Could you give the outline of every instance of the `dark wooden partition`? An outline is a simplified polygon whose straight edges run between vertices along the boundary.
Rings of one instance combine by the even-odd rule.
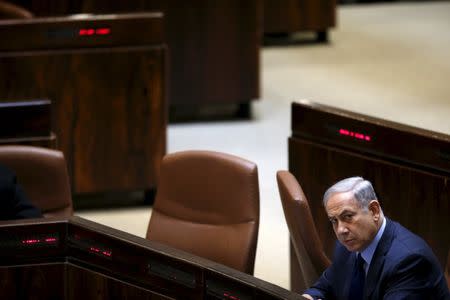
[[[336,0],[264,0],[264,33],[293,33],[303,31],[310,31],[317,32],[319,40],[323,40],[327,38],[327,30],[336,25]]]
[[[334,233],[322,205],[322,196],[326,189],[340,179],[353,176],[362,176],[372,182],[386,216],[397,221],[425,239],[432,248],[444,269],[450,248],[450,136],[383,120],[330,107],[303,101],[292,105],[292,135],[289,139],[289,169],[297,178],[310,202],[313,216],[327,254],[331,257],[335,241]],[[296,290],[295,280],[298,269],[294,252],[291,251],[291,285]]]
[[[249,103],[259,97],[259,49],[261,42],[263,5],[262,0],[216,0],[212,2],[208,0],[182,1],[176,0],[140,0],[134,1],[112,0],[63,0],[57,1],[35,0],[13,1],[27,8],[37,16],[57,16],[84,13],[104,14],[155,10],[164,12],[166,38],[169,49],[168,55],[170,63],[168,79],[170,111],[174,119],[182,118],[187,115],[200,116],[206,112],[216,111],[220,113],[237,108],[236,114],[247,117],[250,112]],[[137,32],[144,32],[144,26]]]
[[[216,263],[177,250],[170,247],[130,235],[74,216],[71,220],[36,220],[0,222],[0,289],[5,299],[174,299],[237,299],[250,300],[303,299],[300,295],[293,293],[274,285]]]
[[[33,99],[35,100],[5,102],[0,100],[0,145],[16,144],[29,145],[51,148],[56,148],[56,137],[51,128],[51,101],[46,99]]]
[[[72,182],[72,190],[76,193],[88,193],[150,189],[155,186],[161,159],[165,153],[167,113],[166,102],[166,48],[164,42],[163,17],[161,13],[102,16],[92,16],[85,18],[37,18],[29,20],[0,22],[0,35],[9,41],[0,45],[0,99],[11,101],[20,101],[24,99],[45,98],[52,99],[52,127],[58,139],[58,148],[64,152]]]

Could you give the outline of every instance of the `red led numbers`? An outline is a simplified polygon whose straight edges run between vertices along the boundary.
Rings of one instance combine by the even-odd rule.
[[[370,142],[372,139],[373,138],[369,135],[363,134],[358,132],[350,131],[351,130],[341,128],[340,130],[339,128],[339,134],[343,136],[347,136],[352,137],[356,139],[365,141]]]
[[[112,251],[102,249],[95,247],[90,247],[89,250],[94,253],[108,257],[112,257]]]
[[[43,245],[54,244],[58,242],[57,238],[53,237],[43,237],[39,238],[32,238],[21,240],[21,243],[24,245]]]
[[[78,31],[78,35],[81,36],[86,36],[105,35],[109,35],[111,32],[110,28],[104,27],[106,28],[83,28]]]

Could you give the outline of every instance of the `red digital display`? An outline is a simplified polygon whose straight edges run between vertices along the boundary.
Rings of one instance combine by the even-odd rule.
[[[370,142],[372,139],[373,138],[369,135],[358,132],[353,131],[346,129],[343,128],[339,129],[339,134],[343,136],[348,136],[356,139],[365,141]]]
[[[224,292],[223,294],[226,298],[236,300],[238,300],[241,299],[232,295],[228,292]]]
[[[90,251],[107,257],[111,257],[112,255],[112,251],[104,250],[101,249],[96,247],[90,247],[89,249]]]
[[[43,245],[54,244],[58,241],[57,238],[53,237],[42,237],[38,238],[28,238],[21,241],[22,244],[25,245]]]
[[[111,259],[112,257],[112,250],[104,247],[101,245],[89,239],[84,238],[82,237],[78,234],[74,234],[74,238],[79,247],[84,250],[97,255]]]
[[[111,29],[106,27],[101,27],[103,28],[83,28],[78,31],[78,35],[81,36],[89,36],[108,35],[111,33]]]

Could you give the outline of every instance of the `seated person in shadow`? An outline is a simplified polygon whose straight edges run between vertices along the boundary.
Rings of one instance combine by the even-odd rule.
[[[314,285],[305,291],[303,295],[309,299],[436,299],[450,299],[450,295],[444,275],[439,263],[431,249],[425,241],[399,224],[385,217],[371,183],[360,177],[353,177],[339,181],[325,192],[323,199],[323,204],[338,240],[333,259],[332,265],[326,269]]]
[[[0,220],[7,220],[31,218],[38,218],[43,217],[41,213],[28,199],[22,187],[17,182],[16,176],[11,170],[0,164]]]

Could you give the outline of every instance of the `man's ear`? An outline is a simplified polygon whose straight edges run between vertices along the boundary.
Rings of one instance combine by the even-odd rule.
[[[381,208],[380,203],[376,200],[371,200],[368,206],[369,211],[371,212],[373,216],[375,221],[379,221],[380,217]]]

